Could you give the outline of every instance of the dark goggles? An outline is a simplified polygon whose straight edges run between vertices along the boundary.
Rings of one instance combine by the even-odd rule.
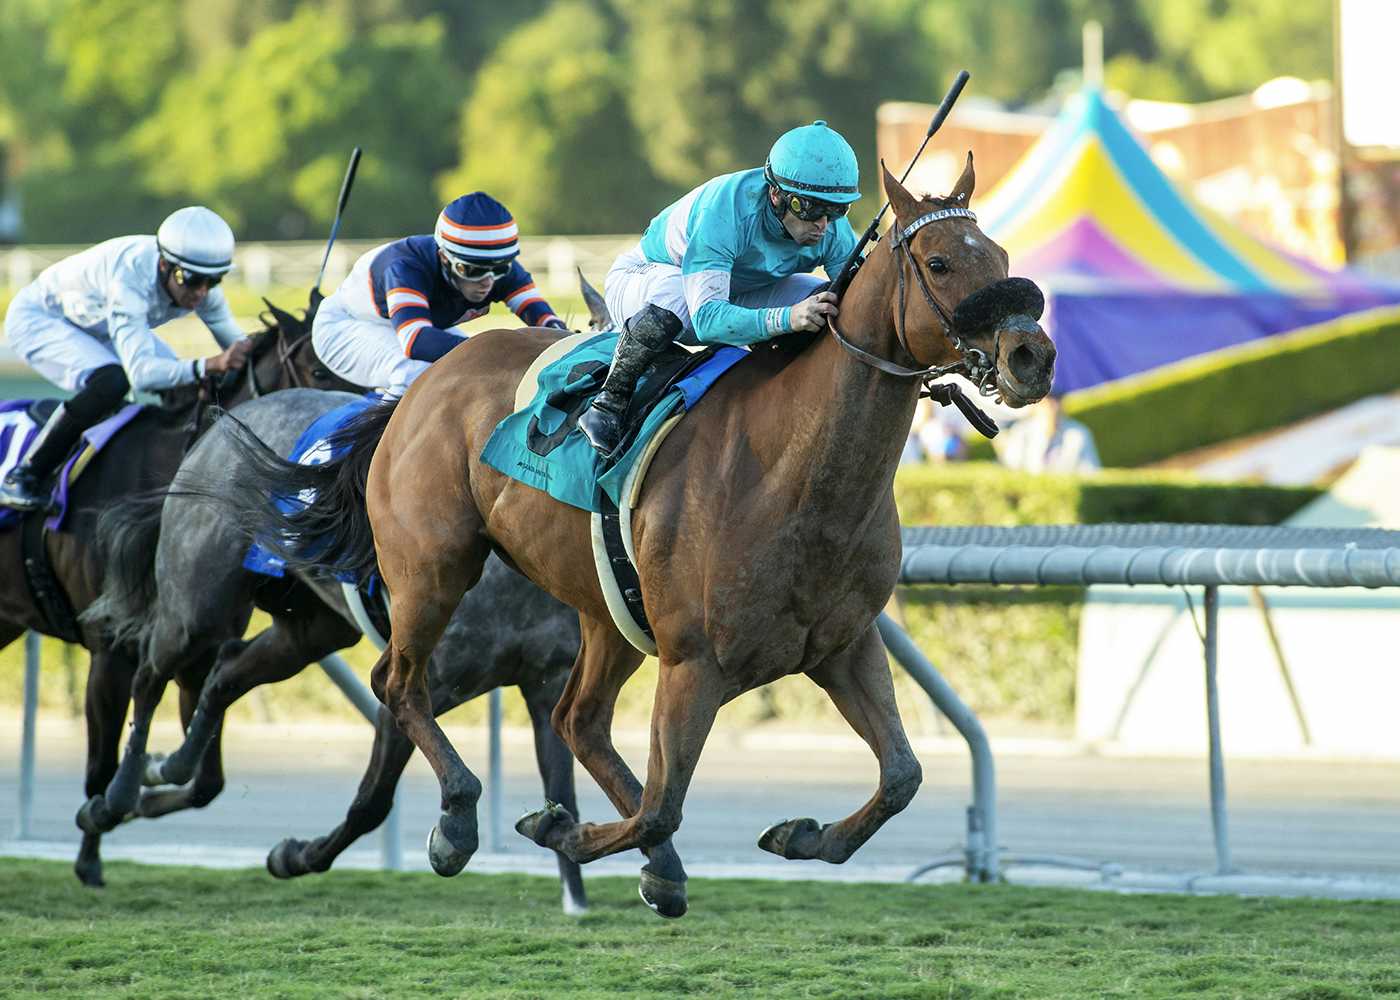
[[[173,265],[172,272],[176,284],[186,288],[197,289],[202,287],[211,289],[219,285],[223,279],[223,275],[210,275],[190,270],[178,265]]]
[[[462,280],[475,281],[490,277],[498,280],[505,277],[512,270],[513,262],[508,260],[494,262],[487,264],[477,264],[455,259],[451,259],[448,265],[453,275]]]
[[[845,216],[849,209],[849,204],[829,202],[784,191],[782,192],[788,212],[803,221],[812,222],[824,217],[833,221]]]

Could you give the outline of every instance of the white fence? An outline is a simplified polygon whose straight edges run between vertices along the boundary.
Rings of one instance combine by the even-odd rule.
[[[617,255],[637,242],[640,234],[609,236],[535,236],[522,238],[522,261],[546,293],[563,294],[578,290],[576,268],[581,268],[588,279],[601,288],[603,277]],[[315,281],[325,249],[324,242],[240,243],[235,254],[235,281],[261,294],[273,288],[309,288]],[[0,284],[15,290],[29,283],[46,267],[85,248],[81,246],[44,245],[40,246],[18,246],[0,250]],[[341,281],[359,255],[388,240],[338,242],[330,254],[323,291],[330,292]]]

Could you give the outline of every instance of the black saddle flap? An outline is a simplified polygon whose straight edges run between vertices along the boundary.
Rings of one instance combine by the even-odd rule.
[[[711,357],[719,349],[713,346],[697,352],[691,352],[673,344],[642,373],[637,390],[630,400],[624,422],[624,438],[630,438],[643,422],[650,411],[663,396],[681,380]]]

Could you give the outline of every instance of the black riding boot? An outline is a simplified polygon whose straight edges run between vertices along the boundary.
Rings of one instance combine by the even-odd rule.
[[[122,399],[129,387],[124,371],[118,364],[98,368],[90,375],[84,388],[71,399],[58,406],[35,437],[24,459],[0,480],[0,505],[26,511],[42,509],[49,504],[49,481],[58,467],[70,453],[84,431],[109,414]]]
[[[623,433],[623,420],[638,378],[651,361],[671,344],[683,329],[683,323],[674,313],[655,305],[650,305],[635,316],[619,338],[608,374],[601,389],[588,410],[579,417],[578,425],[595,449],[607,456],[617,448]]]

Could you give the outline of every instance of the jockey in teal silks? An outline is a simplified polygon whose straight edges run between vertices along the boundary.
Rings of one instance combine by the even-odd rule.
[[[605,298],[610,314],[623,328],[603,388],[578,423],[596,449],[611,454],[621,438],[623,417],[639,374],[671,343],[749,345],[791,332],[821,330],[837,313],[836,296],[820,289],[827,283],[810,272],[820,267],[834,277],[858,241],[845,215],[858,197],[858,163],[849,143],[822,120],[784,133],[772,146],[765,166],[716,177],[687,194],[653,218],[639,245],[618,257],[605,279]]]

